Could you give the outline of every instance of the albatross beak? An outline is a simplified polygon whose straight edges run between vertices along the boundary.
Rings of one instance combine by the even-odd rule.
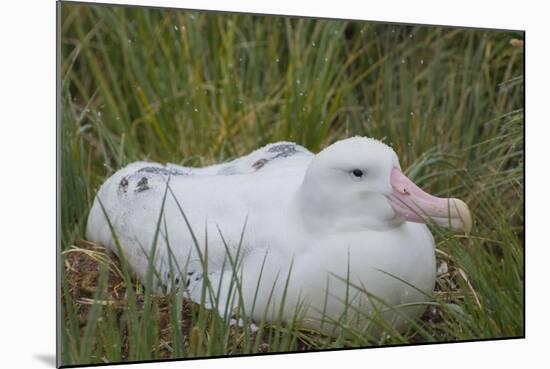
[[[421,223],[426,223],[432,221],[441,226],[464,232],[469,235],[472,225],[471,215],[468,207],[463,201],[453,198],[439,198],[431,195],[425,192],[417,186],[398,169],[393,167],[391,174],[390,180],[392,188],[392,193],[389,197],[391,205],[397,215],[407,221]]]

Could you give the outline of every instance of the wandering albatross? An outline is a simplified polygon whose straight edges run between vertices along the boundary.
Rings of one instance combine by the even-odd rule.
[[[333,143],[316,155],[295,143],[281,142],[270,144],[247,155],[226,163],[200,168],[145,162],[132,163],[108,178],[98,191],[88,218],[87,239],[104,245],[120,256],[121,251],[131,269],[144,284],[147,280],[148,270],[154,270],[154,291],[178,288],[190,299],[217,310],[224,317],[243,314],[256,321],[292,320],[298,310],[303,325],[330,333],[344,313],[358,330],[367,328],[376,313],[398,329],[403,329],[407,322],[420,316],[434,288],[436,272],[434,239],[425,223],[429,222],[467,234],[472,226],[468,206],[459,199],[438,198],[424,192],[402,173],[396,152],[382,142],[366,137],[353,137]]]

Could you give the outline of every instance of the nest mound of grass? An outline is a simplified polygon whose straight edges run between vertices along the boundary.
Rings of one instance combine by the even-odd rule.
[[[70,298],[75,307],[78,322],[83,333],[89,318],[91,307],[95,304],[111,307],[119,321],[127,318],[123,315],[129,308],[127,289],[123,276],[121,263],[117,256],[99,244],[79,239],[77,245],[63,253],[63,263],[66,282],[63,287],[64,299]],[[194,322],[193,316],[201,308],[198,304],[184,299],[178,326],[174,327],[170,314],[169,304],[173,303],[170,295],[157,294],[151,297],[155,308],[155,319],[158,323],[160,338],[159,354],[161,358],[173,358],[172,340],[174,329],[180,329],[183,337],[184,349],[191,356],[204,356],[208,346],[208,331],[200,332]],[[435,295],[440,299],[448,299],[456,302],[463,294],[459,286],[458,278],[467,278],[463,270],[453,265],[447,254],[438,250],[439,260]],[[440,338],[450,339],[444,336],[445,326],[444,312],[435,305],[426,309],[420,323],[431,331],[435,339],[440,331]],[[244,340],[244,328],[231,326],[227,339],[227,355],[247,353],[242,344]],[[317,350],[315,342],[320,339],[327,340],[316,332],[304,331],[297,345],[299,351]],[[270,326],[266,325],[256,333],[248,332],[254,342],[257,334],[262,336],[255,352],[273,352],[269,344]],[[132,288],[135,295],[135,307],[140,315],[142,311],[146,292],[134,277]],[[128,354],[128,343],[127,330],[123,330],[124,334],[121,344],[122,357],[126,358]],[[106,268],[108,274],[103,289],[100,280],[101,268]],[[411,343],[426,341],[413,333],[409,338]],[[348,347],[344,341],[342,347]]]

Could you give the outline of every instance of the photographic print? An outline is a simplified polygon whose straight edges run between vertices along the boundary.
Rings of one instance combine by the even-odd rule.
[[[65,366],[270,354],[524,337],[524,32],[394,23],[389,20],[366,21],[59,2],[59,144],[61,221],[59,255],[59,361]]]

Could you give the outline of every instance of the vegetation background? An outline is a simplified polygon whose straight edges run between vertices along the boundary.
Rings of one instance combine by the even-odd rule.
[[[400,25],[383,23],[89,5],[61,3],[61,127],[62,285],[61,354],[63,365],[76,364],[416,343],[515,337],[524,336],[524,158],[523,110],[524,96],[522,32]],[[182,301],[182,295],[152,296],[127,274],[124,266],[98,245],[83,241],[87,215],[97,188],[109,175],[131,161],[146,160],[201,166],[238,157],[268,143],[283,140],[294,141],[316,152],[336,140],[360,134],[383,140],[395,149],[407,174],[431,193],[463,198],[470,206],[476,222],[470,238],[435,229],[438,261],[438,279],[433,301],[422,320],[405,333],[391,332],[376,341],[356,331],[352,338],[329,338],[293,325],[264,324],[256,334],[234,327],[200,307]]]

